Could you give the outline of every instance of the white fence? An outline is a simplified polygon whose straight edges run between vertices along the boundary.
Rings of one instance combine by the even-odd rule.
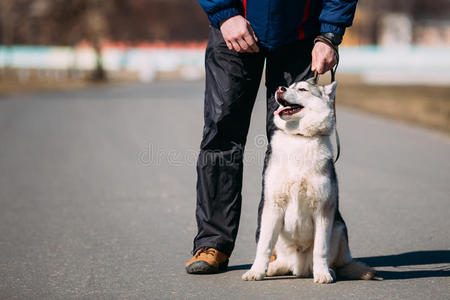
[[[450,84],[450,48],[442,48],[411,47],[403,48],[384,48],[372,46],[367,47],[344,47],[340,48],[341,62],[338,72],[360,74],[364,80],[371,83],[410,84],[437,84],[446,85]],[[162,48],[145,47],[141,48],[120,48],[108,47],[103,50],[102,58],[105,69],[111,72],[130,71],[138,73],[141,80],[150,81],[160,72],[177,72],[183,79],[197,79],[203,76],[204,49]],[[0,46],[0,67],[7,67],[20,69],[83,70],[93,69],[96,62],[94,51],[87,47],[72,48],[68,47],[40,47],[18,46],[8,47]]]

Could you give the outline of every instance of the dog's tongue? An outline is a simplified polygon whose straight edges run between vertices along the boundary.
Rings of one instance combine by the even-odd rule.
[[[274,115],[278,115],[283,111],[287,110],[291,108],[290,106],[286,106],[286,107],[281,106],[279,109],[274,112]]]

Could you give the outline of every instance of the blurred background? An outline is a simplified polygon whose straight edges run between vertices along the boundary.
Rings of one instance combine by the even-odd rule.
[[[137,81],[144,82],[167,80],[200,80],[204,77],[203,59],[208,30],[208,21],[196,0],[166,0],[0,0],[0,93],[40,88],[61,88],[79,86],[97,82]],[[448,132],[450,131],[450,58],[450,0],[401,0],[397,1],[381,0],[360,0],[353,26],[347,31],[341,50],[341,63],[339,70],[341,85],[339,102],[375,112],[385,114]]]

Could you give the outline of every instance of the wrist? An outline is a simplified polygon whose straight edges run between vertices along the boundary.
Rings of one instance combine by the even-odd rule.
[[[227,21],[234,18],[240,17],[244,18],[240,15],[235,15],[224,19],[220,21],[218,25],[219,25],[219,28]]]
[[[211,15],[208,15],[208,17],[212,25],[217,28],[220,28],[220,25],[226,20],[234,16],[239,15],[239,11],[235,8],[228,8],[223,10],[222,10],[215,13]]]

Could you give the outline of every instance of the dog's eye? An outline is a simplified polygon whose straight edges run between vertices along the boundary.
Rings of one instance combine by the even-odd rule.
[[[308,91],[307,90],[303,88],[299,88],[296,90],[304,92],[304,91]]]

